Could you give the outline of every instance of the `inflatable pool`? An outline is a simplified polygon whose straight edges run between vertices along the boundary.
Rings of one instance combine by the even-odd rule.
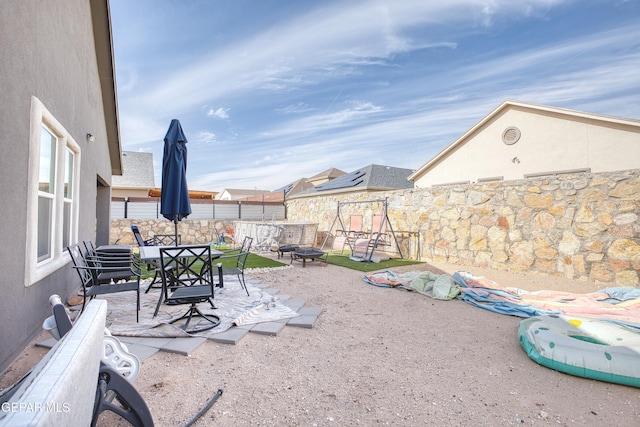
[[[529,357],[539,364],[555,370],[576,376],[640,388],[640,333],[624,326],[601,320],[561,315],[546,315],[528,318],[519,322],[518,335],[520,344]]]

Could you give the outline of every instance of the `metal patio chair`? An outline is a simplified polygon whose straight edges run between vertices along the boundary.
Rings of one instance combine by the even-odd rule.
[[[228,259],[235,258],[236,262],[234,267],[222,268],[222,275],[220,278],[220,287],[224,287],[224,276],[236,276],[242,287],[249,297],[249,290],[247,289],[247,285],[244,279],[244,271],[253,241],[253,237],[245,237],[242,247],[243,250],[236,254],[232,255],[223,255],[218,259]],[[218,263],[218,268],[222,267],[222,263]]]
[[[171,321],[172,324],[180,321],[185,320],[181,328],[187,333],[198,333],[214,328],[220,324],[220,319],[217,315],[203,313],[198,307],[199,303],[207,302],[214,308],[213,301],[215,284],[212,264],[211,245],[192,245],[194,246],[170,247],[160,247],[160,269],[163,288],[154,313],[154,318],[157,314],[161,303],[172,304],[190,304],[189,309],[181,316]],[[189,329],[189,325],[194,317],[199,317],[209,322],[204,326],[199,326]],[[222,275],[221,268],[217,269],[221,281]]]
[[[71,256],[72,262],[81,280],[83,301],[82,310],[83,312],[87,302],[87,298],[92,299],[98,295],[102,295],[130,291],[136,291],[136,321],[139,322],[140,298],[140,269],[139,264],[131,252],[126,256],[121,256],[114,259],[110,257],[105,258],[98,255],[92,258],[89,263],[84,257],[78,244],[68,245],[67,250]],[[128,275],[128,279],[117,279],[111,276],[116,273],[120,275]],[[122,266],[123,262],[128,262],[128,266],[126,272]],[[108,283],[103,282],[110,276]]]

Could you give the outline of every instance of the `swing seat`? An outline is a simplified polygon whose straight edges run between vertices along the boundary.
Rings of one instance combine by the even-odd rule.
[[[325,238],[321,250],[325,247],[329,238],[332,238],[331,245],[331,249],[335,251],[339,250],[343,252],[347,245],[351,251],[351,255],[352,259],[360,260],[370,262],[378,262],[385,257],[375,253],[377,249],[386,248],[381,250],[386,251],[392,246],[392,237],[401,259],[403,255],[392,227],[387,212],[388,205],[386,200],[376,200],[352,202],[338,202],[338,207],[336,216]],[[362,215],[354,214],[350,215],[349,222],[349,230],[345,229],[340,213],[342,205],[364,204],[379,203],[382,207],[382,212],[372,215],[371,227],[370,231],[362,231]],[[337,223],[343,228],[335,228],[335,236],[331,233]]]

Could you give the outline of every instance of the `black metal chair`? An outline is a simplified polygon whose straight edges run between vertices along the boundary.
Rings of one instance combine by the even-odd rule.
[[[138,226],[132,224],[131,229],[134,235],[134,237],[139,247],[152,246],[158,246],[156,236],[150,239],[144,240],[139,230]],[[145,291],[145,294],[149,292],[153,288],[156,283],[160,283],[159,281],[158,264],[151,262],[147,262],[146,265],[147,270],[154,270],[154,276],[151,282]]]
[[[154,245],[157,246],[176,246],[181,244],[181,236],[179,233],[177,236],[174,234],[156,234],[153,239]]]
[[[242,243],[242,248],[239,253],[232,255],[223,255],[218,259],[226,259],[235,258],[236,260],[235,267],[222,268],[222,276],[220,278],[220,287],[224,287],[224,281],[223,283],[224,276],[236,276],[242,287],[249,297],[249,290],[247,289],[247,285],[244,279],[244,271],[253,241],[253,237],[245,237]],[[222,264],[218,264],[218,268],[222,267]]]
[[[154,246],[154,240],[153,238],[144,240],[139,230],[138,226],[132,224],[131,229],[134,235],[134,237],[139,247],[148,246]]]
[[[96,252],[94,243],[90,240],[85,240],[84,239],[83,244],[85,248],[85,256],[94,256]]]
[[[245,236],[240,247],[241,248],[235,248],[223,250],[221,252],[225,254],[243,252],[250,251],[251,245],[252,247],[253,238],[249,236]]]
[[[136,321],[139,322],[140,298],[140,269],[139,264],[131,251],[127,256],[109,257],[102,257],[98,254],[89,261],[85,258],[78,244],[74,244],[67,247],[69,253],[75,268],[78,273],[81,280],[83,300],[82,312],[86,305],[87,298],[93,299],[95,296],[128,291],[135,291],[137,296],[136,305]],[[126,271],[123,266],[124,261],[128,263]],[[127,276],[128,278],[118,278],[118,276]]]
[[[188,333],[198,333],[214,328],[220,324],[220,319],[217,315],[203,313],[197,305],[203,302],[207,302],[214,308],[213,301],[215,284],[212,264],[211,249],[210,245],[191,245],[193,246],[170,247],[160,247],[160,269],[163,285],[163,289],[154,313],[154,318],[157,314],[161,303],[172,304],[191,304],[186,313],[170,322],[174,323],[186,319],[181,328]],[[193,317],[199,317],[209,322],[204,326],[197,326],[189,330],[189,325]],[[222,275],[222,270],[219,266],[218,273],[221,281]]]
[[[131,276],[129,255],[131,251],[129,246],[123,245],[115,245],[111,246],[105,251],[98,254],[92,241],[86,239],[83,243],[85,250],[84,254],[78,245],[78,250],[70,253],[75,266],[80,261],[79,256],[85,264],[89,266],[96,266],[96,262],[102,257],[112,257],[109,267],[111,269],[101,271],[97,269],[91,270],[93,276],[95,281],[100,284],[105,284],[122,280],[130,280]],[[117,269],[118,266],[123,268]]]

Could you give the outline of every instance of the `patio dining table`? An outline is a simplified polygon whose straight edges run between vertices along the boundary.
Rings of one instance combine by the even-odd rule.
[[[180,245],[178,246],[143,246],[139,248],[140,252],[140,260],[147,262],[160,262],[160,248],[164,247],[179,248],[183,248],[188,247],[193,245]],[[221,257],[224,253],[217,250],[211,249],[212,260]]]

